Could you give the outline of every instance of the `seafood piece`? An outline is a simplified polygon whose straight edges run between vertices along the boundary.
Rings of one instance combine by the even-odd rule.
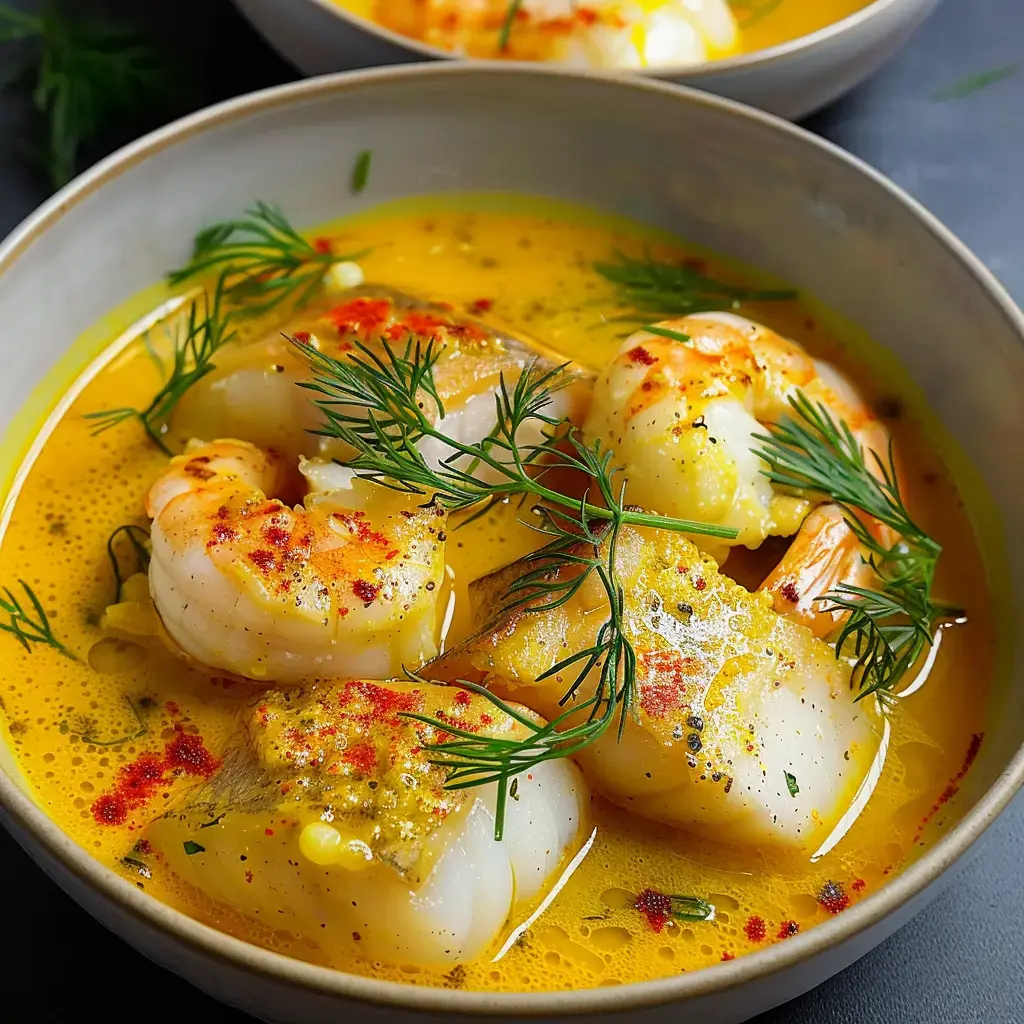
[[[600,793],[629,810],[668,824],[739,842],[816,849],[842,817],[870,767],[879,742],[880,720],[874,700],[853,702],[850,666],[804,627],[776,614],[767,593],[752,594],[718,571],[715,561],[682,535],[623,528],[617,542],[617,574],[624,587],[624,622],[637,656],[636,698],[620,740],[616,723],[577,756],[587,781]],[[551,667],[573,653],[592,647],[607,616],[607,596],[594,576],[560,607],[539,611],[526,607],[492,616],[510,582],[523,575],[524,567],[515,563],[470,588],[482,630],[428,667],[432,675],[480,682],[503,697],[525,703],[551,719],[565,709],[559,704],[576,677],[573,668],[542,678]],[[577,700],[595,693],[595,671],[578,688]],[[575,574],[576,567],[561,567],[558,573]]]
[[[577,67],[638,68],[677,65],[697,65],[738,52],[740,39],[737,23],[727,0],[596,0],[584,6],[568,0],[525,0],[518,9],[502,54],[517,60],[549,60]],[[479,56],[494,56],[497,39],[508,16],[508,0],[378,0],[374,16],[388,28],[447,50]]]
[[[444,433],[458,441],[475,442],[485,436],[495,423],[494,399],[502,376],[510,389],[526,366],[536,361],[549,370],[558,365],[534,344],[518,340],[469,317],[454,312],[445,304],[424,302],[384,287],[367,286],[350,290],[339,304],[307,311],[288,325],[287,333],[331,357],[342,360],[356,341],[383,355],[382,340],[400,353],[408,342],[427,344],[431,340],[441,350],[433,372],[437,394],[443,406]],[[312,436],[324,417],[313,404],[318,395],[296,385],[310,378],[310,368],[298,352],[276,330],[265,339],[228,345],[217,355],[217,369],[190,389],[176,409],[173,430],[182,439],[235,437],[294,456],[344,458],[348,453],[340,442]],[[555,393],[548,414],[582,423],[592,380],[576,373],[572,385]],[[438,460],[452,453],[429,441],[429,458]],[[431,396],[423,397],[434,416],[438,411]],[[518,440],[528,444],[537,438],[524,436]]]
[[[587,795],[576,767],[566,762],[545,763],[520,780],[515,800],[508,801],[503,840],[494,841],[495,785],[455,792],[443,789],[444,771],[429,764],[426,744],[438,737],[433,729],[403,717],[402,712],[416,712],[490,735],[515,736],[524,726],[467,690],[437,684],[354,682],[315,685],[301,691],[271,691],[251,701],[243,721],[244,734],[217,776],[173,811],[151,825],[146,836],[164,864],[216,900],[295,933],[331,955],[353,955],[395,963],[441,967],[476,957],[502,936],[510,916],[522,912],[548,887],[577,846]]]
[[[811,358],[800,346],[765,327],[734,314],[712,312],[662,322],[654,327],[687,336],[685,341],[641,330],[629,337],[608,369],[598,378],[584,433],[613,447],[629,485],[629,500],[660,513],[733,527],[739,532],[733,541],[694,539],[722,564],[734,544],[756,549],[767,537],[799,534],[785,559],[764,582],[763,588],[771,593],[776,610],[827,636],[839,620],[819,598],[840,583],[865,586],[874,576],[863,562],[861,546],[835,505],[807,518],[815,503],[775,487],[764,474],[765,464],[758,456],[755,436],[790,412],[789,398],[799,391],[847,424],[866,452],[888,457],[888,433],[850,383],[828,364]],[[873,519],[865,525],[890,545],[896,538]]]
[[[146,511],[153,517],[150,592],[165,629],[182,651],[208,666],[248,678],[286,683],[318,677],[358,674],[386,678],[423,663],[437,652],[443,612],[446,604],[444,552],[446,515],[441,509],[420,507],[421,499],[366,485],[312,495],[304,506],[291,507],[279,499],[286,478],[283,459],[245,442],[226,440],[194,445],[175,459],[150,490]]]

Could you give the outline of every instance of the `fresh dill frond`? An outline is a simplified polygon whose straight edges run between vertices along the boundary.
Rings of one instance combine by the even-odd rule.
[[[154,103],[169,101],[173,93],[174,78],[162,56],[137,32],[115,23],[71,17],[52,4],[46,4],[41,13],[31,14],[4,4],[0,5],[0,43],[33,48],[24,77],[31,81],[35,108],[46,119],[47,129],[38,155],[54,188],[62,187],[73,176],[81,147],[108,131],[112,120],[141,112]]]
[[[186,323],[176,337],[170,369],[166,380],[152,400],[144,409],[122,407],[85,414],[85,418],[94,422],[94,434],[98,434],[133,419],[138,420],[152,440],[167,454],[172,454],[164,441],[171,415],[180,400],[191,387],[215,369],[213,358],[219,349],[234,337],[234,331],[230,329],[231,318],[223,310],[225,289],[223,276],[217,280],[212,296],[204,292],[190,302]]]
[[[873,693],[891,693],[931,643],[939,622],[961,616],[963,611],[933,600],[931,594],[941,546],[911,518],[900,492],[891,445],[886,460],[873,453],[874,472],[863,448],[845,421],[835,419],[823,404],[814,404],[799,392],[789,399],[795,415],[783,419],[766,435],[754,435],[763,444],[757,453],[767,465],[764,475],[776,485],[801,493],[822,496],[839,506],[850,529],[867,554],[866,559],[880,582],[879,591],[842,584],[819,599],[827,609],[849,613],[836,638],[836,655],[855,658],[858,699]],[[865,515],[890,528],[898,538],[890,547],[881,542],[864,523]]]
[[[149,530],[134,524],[125,524],[116,528],[109,536],[106,547],[115,582],[115,603],[121,602],[123,585],[128,577],[137,573],[143,573],[148,571],[151,554]],[[118,554],[119,538],[123,538],[126,543],[119,546],[123,549],[127,546],[127,554],[134,560],[135,566],[134,572],[122,570],[121,561]]]
[[[498,50],[502,53],[507,52],[512,28],[522,6],[522,0],[511,0],[508,4],[503,22],[498,35]]]
[[[0,595],[0,611],[9,617],[8,623],[0,622],[0,630],[12,634],[26,650],[31,653],[34,644],[48,646],[71,660],[78,660],[75,654],[55,637],[48,616],[31,586],[23,580],[18,580],[30,607],[26,607],[10,588],[4,586]]]
[[[338,262],[355,260],[366,254],[367,250],[346,255],[338,255],[314,245],[298,232],[278,208],[258,201],[241,219],[219,222],[201,231],[195,238],[192,255],[187,263],[168,275],[168,283],[173,286],[215,273],[219,274],[224,298],[232,306],[231,315],[249,317],[262,315],[286,302],[294,310],[306,305],[322,284],[329,269]],[[368,174],[368,158],[364,170]]]
[[[710,277],[686,263],[657,260],[646,250],[643,258],[631,257],[616,251],[614,262],[596,262],[593,268],[614,286],[617,305],[622,311],[618,318],[638,321],[696,314],[704,312],[736,309],[748,302],[789,300],[796,297],[796,292],[789,289],[752,289],[730,284]]]
[[[502,376],[495,398],[495,426],[477,442],[461,442],[443,433],[444,410],[432,374],[441,350],[435,343],[408,342],[401,351],[382,342],[379,351],[358,343],[341,361],[292,339],[314,374],[303,386],[314,392],[325,422],[317,433],[345,442],[355,453],[342,463],[363,480],[419,496],[450,511],[485,510],[511,497],[530,502],[536,517],[533,525],[548,541],[528,559],[530,567],[505,594],[505,610],[521,608],[530,613],[551,611],[571,599],[587,579],[599,578],[609,609],[592,645],[554,664],[542,678],[568,673],[573,679],[561,701],[574,706],[542,726],[479,686],[466,684],[525,727],[523,738],[481,736],[425,716],[409,716],[453,738],[430,745],[431,762],[447,770],[446,786],[455,790],[497,783],[496,838],[501,838],[510,784],[518,775],[547,760],[571,756],[597,740],[616,721],[621,735],[635,696],[637,659],[626,628],[623,588],[617,574],[616,550],[620,528],[631,525],[728,538],[736,537],[733,529],[649,514],[627,506],[624,487],[616,484],[613,452],[598,442],[589,445],[572,425],[548,413],[554,394],[573,380],[566,366],[544,368],[536,360],[526,367],[511,388]],[[581,499],[563,493],[546,482],[551,469],[575,471],[590,483]],[[438,442],[451,453],[439,461],[427,461],[418,446],[424,439]],[[579,689],[597,673],[593,693],[576,702]],[[534,428],[541,440],[523,443],[524,427]]]

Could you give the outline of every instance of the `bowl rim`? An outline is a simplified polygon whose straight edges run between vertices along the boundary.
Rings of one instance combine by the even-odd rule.
[[[567,991],[521,993],[451,990],[376,979],[308,963],[259,947],[198,922],[137,888],[73,840],[0,768],[0,809],[79,881],[145,927],[210,959],[321,995],[413,1010],[494,1016],[570,1015],[631,1010],[705,996],[761,980],[845,943],[903,907],[936,880],[971,847],[1024,784],[1024,744],[1008,760],[997,779],[956,826],[904,872],[842,914],[788,940],[728,962],[678,976],[618,986]],[[647,93],[708,109],[722,116],[788,135],[796,142],[865,177],[906,208],[957,261],[1013,326],[1024,344],[1024,313],[983,263],[954,234],[912,197],[859,158],[783,119],[711,94],[638,76],[613,78],[595,73],[503,62],[434,62],[344,72],[277,86],[224,101],[164,126],[115,152],[65,186],[18,225],[0,245],[0,277],[70,210],[128,170],[180,142],[226,124],[290,104],[355,91],[382,81],[414,85],[425,78],[506,77],[510,88],[525,78],[586,82],[596,87]]]
[[[897,6],[917,4],[924,7],[939,0],[869,0],[866,6],[814,31],[771,46],[698,65],[675,64],[629,71],[621,69],[591,69],[591,73],[604,77],[626,74],[655,79],[685,80],[688,85],[722,73],[740,71],[775,63],[826,45],[834,38],[861,25]],[[475,64],[488,62],[488,59],[461,55],[405,35],[349,10],[334,0],[305,0],[305,2],[369,35],[378,37],[421,58]],[[544,62],[521,62],[498,60],[500,64],[539,63]]]

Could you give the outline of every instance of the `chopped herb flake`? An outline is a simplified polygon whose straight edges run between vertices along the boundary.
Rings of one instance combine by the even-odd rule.
[[[363,150],[357,157],[353,169],[351,181],[351,190],[353,194],[359,194],[364,190],[367,184],[371,165],[372,154],[370,150]]]
[[[193,841],[190,840],[183,843],[183,848],[186,855],[191,856],[200,853],[205,852],[205,847]]]
[[[788,772],[784,772],[785,779],[787,788],[791,797],[795,797],[800,791],[796,777],[792,774]]]

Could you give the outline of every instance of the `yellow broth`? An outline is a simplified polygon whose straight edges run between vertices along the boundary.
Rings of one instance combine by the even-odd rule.
[[[167,461],[134,422],[95,437],[83,414],[108,407],[147,403],[161,380],[145,347],[136,341],[111,353],[53,428],[24,477],[0,549],[0,583],[30,583],[48,612],[54,631],[79,659],[73,661],[42,645],[27,653],[10,635],[1,635],[4,670],[0,691],[7,738],[40,805],[76,842],[156,898],[229,933],[282,952],[364,975],[421,984],[494,990],[555,990],[634,982],[709,966],[780,940],[829,919],[829,912],[869,895],[921,853],[959,814],[950,788],[981,732],[996,645],[985,569],[970,521],[913,390],[893,376],[891,361],[857,343],[856,353],[822,316],[797,300],[749,306],[742,311],[796,340],[851,375],[887,419],[907,482],[906,501],[915,519],[944,546],[936,593],[968,609],[969,622],[947,630],[926,685],[892,712],[892,745],[880,783],[866,809],[836,848],[814,865],[783,851],[733,847],[645,822],[594,797],[595,845],[551,905],[497,963],[488,956],[445,973],[335,957],[311,940],[256,924],[155,866],[140,876],[133,827],[99,825],[90,809],[123,767],[148,752],[158,755],[183,727],[216,754],[223,751],[251,686],[216,678],[156,651],[132,665],[106,664],[99,617],[115,595],[106,539],[120,523],[145,523],[142,497]],[[464,308],[486,298],[492,322],[592,368],[600,366],[616,352],[624,327],[599,315],[609,287],[591,267],[617,249],[639,255],[647,243],[659,257],[693,255],[695,250],[625,222],[547,201],[469,197],[400,203],[319,229],[339,253],[373,247],[362,262],[368,279]],[[507,509],[452,533],[447,555],[455,576],[456,616],[449,644],[468,629],[466,586],[473,579],[520,556],[537,543]],[[645,888],[704,896],[718,909],[714,922],[669,924],[656,932],[632,904]],[[144,810],[151,820],[172,804],[190,783],[184,776]],[[701,252],[711,273],[743,283],[766,283]],[[829,881],[843,896],[825,907],[819,897]],[[744,560],[737,557],[725,570],[741,574]]]
[[[443,49],[453,48],[448,39],[457,38],[468,56],[489,59],[541,60],[550,59],[549,49],[564,33],[555,28],[537,33],[512,28],[504,50],[499,45],[501,27],[505,18],[505,5],[497,5],[494,13],[479,30],[460,29],[444,21],[445,13],[454,9],[446,6],[430,23],[425,7],[416,0],[332,0],[347,11],[403,34]],[[738,29],[738,44],[735,51],[708,54],[711,59],[753,52],[786,43],[817,31],[845,18],[868,6],[872,0],[730,0]],[[641,0],[639,7],[645,9],[653,5],[647,0]],[[587,10],[583,3],[578,9]]]

